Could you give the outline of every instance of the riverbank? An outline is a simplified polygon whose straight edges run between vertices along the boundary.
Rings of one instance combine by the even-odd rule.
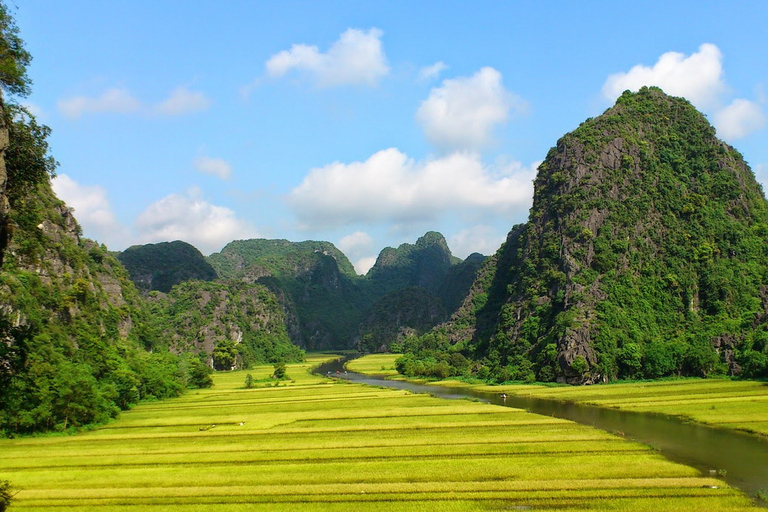
[[[287,365],[287,380],[271,380],[272,365],[244,371],[215,373],[213,389],[199,390],[175,399],[136,407],[108,426],[73,436],[0,440],[0,479],[9,479],[18,493],[11,510],[151,511],[204,511],[208,510],[261,511],[359,510],[368,511],[581,510],[662,511],[712,510],[725,511],[759,511],[747,497],[715,475],[702,475],[693,468],[670,461],[647,446],[601,430],[513,408],[466,400],[445,400],[405,391],[372,387],[308,373],[325,357],[311,357],[305,364]],[[245,388],[247,374],[254,387]]]
[[[431,385],[459,388],[465,387],[476,391],[562,401],[636,412],[645,412],[668,415],[707,425],[737,430],[768,437],[768,383],[764,382],[720,379],[687,379],[624,383],[615,383],[586,386],[549,386],[538,384],[517,384],[493,386],[482,384],[471,384],[457,380],[447,379],[440,381],[428,381]],[[350,370],[371,375],[395,376],[394,363],[399,354],[377,354],[356,359],[347,363]],[[387,372],[377,373],[375,367],[386,368]],[[415,382],[426,383],[416,378]]]

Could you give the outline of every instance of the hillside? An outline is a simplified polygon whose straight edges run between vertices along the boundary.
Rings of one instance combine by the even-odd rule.
[[[222,278],[243,283],[264,285],[276,295],[285,312],[288,333],[293,343],[311,350],[334,348],[350,348],[352,338],[363,312],[371,302],[358,285],[359,279],[347,257],[331,243],[314,241],[294,242],[279,240],[254,239],[230,242],[221,252],[209,256],[208,260]]]
[[[197,249],[188,243],[179,241],[143,245],[130,247],[122,252],[118,253],[117,257],[129,272],[130,276],[136,287],[143,291],[157,290],[166,293],[175,285],[185,281],[192,280],[213,281],[217,276],[216,272]]]
[[[561,138],[538,170],[529,222],[512,229],[506,242],[481,271],[466,301],[449,323],[429,335],[443,346],[437,357],[422,352],[423,340],[409,340],[410,360],[427,362],[416,370],[428,373],[430,366],[456,352],[475,360],[474,372],[501,380],[514,379],[585,383],[624,378],[655,378],[664,376],[730,374],[756,377],[767,375],[768,333],[768,205],[752,172],[737,151],[718,139],[706,118],[684,99],[667,96],[659,88],[643,88],[637,93],[625,92],[610,109]]]

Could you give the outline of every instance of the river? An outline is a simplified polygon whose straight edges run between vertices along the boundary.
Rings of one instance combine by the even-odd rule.
[[[651,446],[669,459],[697,468],[704,474],[719,474],[731,485],[754,497],[758,491],[768,492],[768,439],[759,436],[687,422],[681,419],[658,414],[632,412],[537,398],[510,396],[503,398],[497,394],[481,392],[470,389],[418,384],[404,381],[392,380],[345,371],[343,365],[347,359],[340,359],[320,366],[315,372],[326,375],[330,371],[334,376],[359,383],[392,388],[409,390],[416,393],[424,393],[446,399],[465,399],[470,398],[497,405],[521,408],[533,413],[565,419],[602,429]]]

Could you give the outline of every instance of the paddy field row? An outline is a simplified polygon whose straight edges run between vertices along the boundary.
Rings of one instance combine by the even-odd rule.
[[[54,436],[0,440],[0,479],[10,480],[18,493],[10,510],[154,510],[347,510],[508,510],[512,509],[674,511],[705,509],[731,511],[758,510],[748,498],[715,478],[701,476],[695,469],[671,462],[644,446],[592,428],[515,409],[464,400],[452,401],[322,378],[307,371],[321,360],[316,357],[304,364],[288,366],[289,381],[269,381],[270,367],[215,375],[215,388],[190,393],[177,399],[140,405],[109,425],[73,436]],[[244,389],[245,373],[251,373],[260,387]]]
[[[735,429],[768,436],[768,382],[731,380],[727,379],[681,379],[646,382],[618,383],[588,386],[553,386],[520,384],[496,386],[472,385],[452,380],[444,380],[433,384],[457,387],[467,386],[480,391],[574,402],[624,410],[655,413],[681,417],[701,423],[719,427]],[[350,370],[361,373],[391,376],[398,374],[394,369],[394,362],[398,354],[378,354],[364,357],[347,363]]]

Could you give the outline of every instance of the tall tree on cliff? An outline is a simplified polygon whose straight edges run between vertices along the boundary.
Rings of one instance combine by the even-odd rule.
[[[7,193],[9,179],[6,160],[6,152],[9,146],[9,137],[8,116],[4,94],[23,96],[29,95],[31,82],[25,69],[31,60],[31,55],[26,50],[13,17],[9,14],[8,8],[0,1],[0,264],[1,264],[9,236],[8,223],[9,204]]]

